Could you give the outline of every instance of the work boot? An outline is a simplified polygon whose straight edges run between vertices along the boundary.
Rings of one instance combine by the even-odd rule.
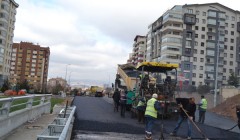
[[[145,134],[145,139],[148,140],[152,140],[151,134],[147,134],[146,136]]]
[[[176,133],[172,132],[171,131],[170,136],[176,136]]]

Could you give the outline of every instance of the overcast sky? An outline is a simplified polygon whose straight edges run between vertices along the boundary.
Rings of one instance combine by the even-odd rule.
[[[66,74],[66,66],[67,68],[67,80],[70,80],[71,84],[76,83],[108,84],[114,82],[116,72],[117,64],[122,64],[126,63],[128,56],[132,51],[132,46],[136,35],[146,35],[148,26],[158,18],[167,10],[176,5],[210,3],[217,1],[211,0],[127,0],[15,0],[19,5],[17,11],[14,35],[14,42],[18,42],[23,41],[38,44],[43,47],[50,47],[50,58],[48,78],[60,77],[65,78]],[[226,1],[228,0],[220,0],[217,2],[235,10],[240,10],[239,6],[240,2],[236,0]]]

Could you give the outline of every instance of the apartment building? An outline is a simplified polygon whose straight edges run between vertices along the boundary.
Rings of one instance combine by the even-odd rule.
[[[146,36],[143,36],[137,35],[134,40],[133,48],[132,52],[129,57],[128,63],[133,63],[131,64],[136,65],[142,62],[146,61]]]
[[[30,85],[35,89],[41,92],[41,91],[45,91],[47,84],[48,69],[49,63],[50,51],[49,47],[41,47],[40,45],[36,45],[32,43],[26,42],[22,42],[18,43],[13,43],[13,48],[10,73],[11,74],[10,78],[10,82],[13,83],[19,82],[23,80],[28,80]]]
[[[12,49],[13,39],[15,26],[16,16],[16,9],[17,9],[19,5],[13,0],[0,0],[1,7],[0,8],[0,85],[2,85],[4,80],[8,78],[10,74],[10,65]]]
[[[154,22],[148,26],[147,43],[146,61],[150,61],[172,63],[178,63],[180,66],[178,74],[184,77],[185,81],[184,82],[185,85],[193,85],[197,86],[205,84],[213,87],[217,76],[218,81],[218,85],[225,85],[231,73],[234,72],[240,79],[240,57],[239,53],[240,49],[240,41],[239,37],[240,33],[240,12],[227,7],[218,3],[208,3],[205,4],[175,5],[172,9],[168,10]]]
[[[52,78],[48,80],[48,86],[53,87],[54,87],[59,84],[63,87],[66,87],[67,83],[68,82],[64,79],[60,77],[56,77],[58,78]]]

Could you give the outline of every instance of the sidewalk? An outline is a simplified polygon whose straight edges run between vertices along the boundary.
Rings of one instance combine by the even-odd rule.
[[[24,124],[18,128],[14,130],[14,131],[4,138],[2,139],[7,140],[32,140],[37,139],[37,135],[41,134],[43,131],[43,130],[47,128],[48,124],[50,124],[54,119],[57,115],[58,114],[45,114],[38,118],[38,119],[31,122],[28,122]]]

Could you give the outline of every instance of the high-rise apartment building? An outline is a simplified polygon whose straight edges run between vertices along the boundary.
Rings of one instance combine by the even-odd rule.
[[[10,65],[12,49],[13,39],[15,26],[16,16],[16,9],[17,9],[19,5],[13,0],[0,0],[1,7],[0,8],[0,85],[2,85],[4,80],[9,78],[10,73]]]
[[[49,63],[50,51],[49,47],[42,47],[39,45],[35,45],[32,43],[25,42],[21,42],[19,43],[13,43],[13,48],[11,64],[11,68],[10,72],[11,74],[10,78],[10,82],[13,83],[19,82],[24,80],[28,80],[29,84],[35,89],[41,91],[45,91],[47,84],[48,69]]]
[[[134,40],[133,48],[132,52],[129,57],[128,63],[133,63],[131,64],[136,65],[142,62],[146,61],[146,36],[143,36],[137,35]]]
[[[213,87],[217,75],[218,85],[223,85],[227,84],[227,80],[233,71],[240,79],[240,54],[239,56],[240,48],[240,12],[227,7],[218,3],[208,3],[206,4],[177,5],[166,12],[148,27],[147,40],[147,46],[146,61],[151,61],[171,63],[178,63],[180,66],[178,73],[184,76],[185,79],[184,84],[197,86],[206,84]]]

